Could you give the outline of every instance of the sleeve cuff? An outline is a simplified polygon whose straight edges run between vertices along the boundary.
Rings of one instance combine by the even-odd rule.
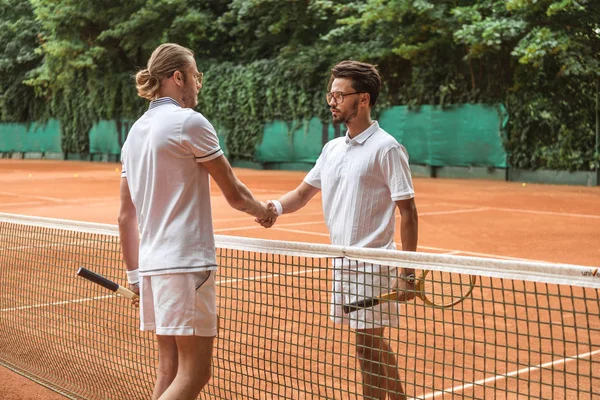
[[[306,178],[303,181],[311,186],[312,186],[318,189],[322,189],[321,188],[320,182],[311,180],[312,179]]]
[[[414,198],[414,192],[410,192],[410,193],[399,194],[395,194],[391,196],[391,198],[393,201],[406,200],[413,198]]]
[[[204,156],[196,156],[195,158],[197,163],[201,163],[209,161],[219,157],[220,156],[224,154],[221,148],[218,149]]]

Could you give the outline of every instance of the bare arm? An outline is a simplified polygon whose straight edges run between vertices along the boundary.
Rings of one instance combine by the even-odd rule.
[[[274,217],[274,213],[267,208],[265,204],[257,200],[248,189],[237,177],[234,173],[229,162],[223,155],[214,159],[201,164],[208,172],[221,190],[229,205],[233,208],[261,219],[265,219]]]
[[[399,200],[395,202],[400,212],[401,218],[400,228],[401,233],[402,251],[417,251],[418,233],[418,214],[414,198],[404,200]],[[415,286],[414,282],[405,282],[405,287],[408,291],[404,292],[398,299],[398,301],[408,301],[415,297],[415,295],[413,291]],[[415,275],[415,270],[412,268],[403,268],[402,273],[405,277],[411,275]]]
[[[401,234],[402,250],[407,251],[417,251],[418,235],[418,214],[414,198],[404,200],[399,200],[395,202],[400,212],[401,218]]]
[[[414,198],[404,200],[399,200],[395,202],[400,212],[401,218],[401,222],[400,226],[402,247],[403,251],[417,251],[418,235],[418,214]],[[405,268],[404,271],[406,275],[410,274],[414,274],[414,269]]]
[[[136,271],[133,276],[137,276],[139,256],[139,236],[137,219],[135,206],[132,201],[128,185],[127,178],[121,178],[120,187],[120,207],[118,219],[119,233],[122,252],[127,271]],[[139,283],[130,283],[128,288],[139,295]],[[139,300],[136,298],[131,300],[134,306],[138,306]]]
[[[281,207],[280,213],[292,213],[300,209],[306,205],[310,199],[312,199],[320,189],[317,188],[310,185],[303,181],[297,188],[287,193],[278,200],[269,200],[268,205],[269,209],[273,211],[277,214],[277,207],[275,203],[279,202]],[[262,219],[264,220],[257,219],[257,222],[266,228],[270,228],[275,222],[277,218],[272,218],[270,219]]]
[[[321,190],[306,183],[307,182],[302,182],[297,188],[289,192],[280,198],[279,201],[282,205],[283,213],[292,213],[302,208]]]
[[[128,185],[127,178],[121,178],[120,187],[120,207],[118,219],[119,232],[120,236],[121,247],[125,264],[128,271],[132,271],[138,269],[139,239],[138,225],[135,206],[132,201]]]

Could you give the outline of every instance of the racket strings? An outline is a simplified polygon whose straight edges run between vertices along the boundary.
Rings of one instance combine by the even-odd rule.
[[[425,298],[434,305],[445,307],[450,306],[462,300],[469,295],[472,290],[475,281],[471,275],[437,271],[430,271],[424,278],[422,293]]]

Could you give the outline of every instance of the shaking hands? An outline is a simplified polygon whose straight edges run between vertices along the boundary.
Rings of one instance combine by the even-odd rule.
[[[265,228],[269,228],[273,226],[276,221],[277,217],[282,213],[281,206],[278,202],[270,200],[265,204],[263,203],[264,207],[265,205],[262,215],[258,216],[255,221]],[[279,207],[276,206],[279,205]]]

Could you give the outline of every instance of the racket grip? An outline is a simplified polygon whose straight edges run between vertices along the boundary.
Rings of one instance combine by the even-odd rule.
[[[81,266],[77,272],[77,275],[82,277],[105,288],[115,292],[119,289],[119,285]]]
[[[347,314],[353,311],[359,310],[359,309],[372,307],[378,305],[380,301],[376,298],[368,298],[366,299],[350,303],[347,304],[343,306],[343,311]]]

